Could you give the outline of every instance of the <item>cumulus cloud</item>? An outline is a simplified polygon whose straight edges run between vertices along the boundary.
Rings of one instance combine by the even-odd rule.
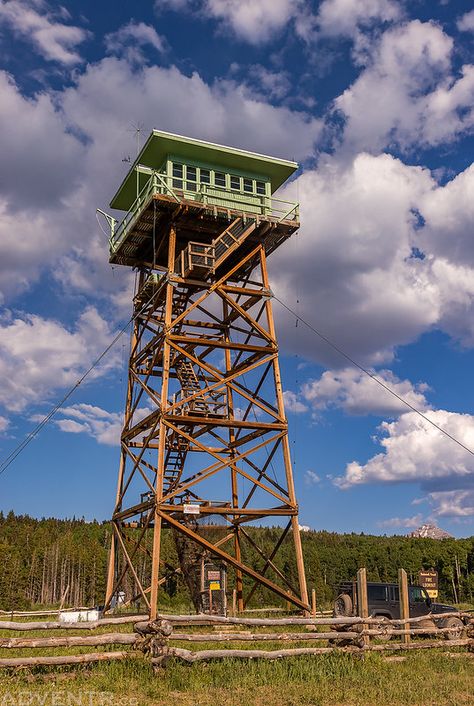
[[[100,444],[112,446],[117,446],[120,442],[120,437],[123,425],[123,413],[111,412],[100,407],[85,403],[79,403],[64,408],[59,411],[53,421],[62,432],[78,434],[83,433],[94,439]],[[131,425],[137,423],[153,411],[152,407],[140,406],[135,411],[132,418]]]
[[[350,151],[370,150],[378,151],[395,146],[407,151],[414,146],[432,146],[448,142],[472,131],[474,124],[473,102],[474,92],[474,65],[464,65],[458,77],[452,73],[452,60],[453,40],[435,23],[415,20],[387,31],[358,58],[367,65],[352,85],[335,100],[335,108],[344,116],[343,148]]]
[[[320,476],[313,471],[311,470],[307,470],[304,475],[304,481],[306,485],[314,485],[320,483],[321,479]]]
[[[305,4],[303,0],[165,0],[165,2],[158,0],[155,4],[157,11],[162,10],[164,6],[180,11],[194,12],[199,16],[216,20],[222,28],[229,31],[240,40],[253,44],[267,41],[275,37],[294,17],[299,17],[301,6]]]
[[[393,0],[322,0],[315,21],[320,35],[332,37],[343,36],[354,37],[360,27],[367,27],[376,22],[391,22],[399,19],[402,14],[399,3]]]
[[[420,514],[404,518],[400,517],[395,517],[384,520],[377,523],[380,528],[389,529],[400,529],[398,528],[414,529],[418,528],[423,522],[423,516]]]
[[[465,487],[474,480],[474,455],[455,443],[424,419],[413,411],[402,415],[395,422],[383,422],[380,428],[384,436],[378,441],[385,451],[374,456],[363,465],[355,461],[348,464],[344,476],[336,480],[336,484],[342,488],[369,483],[402,482],[415,482],[424,484],[428,489],[433,482],[439,487],[439,483],[461,484]],[[474,449],[474,416],[441,410],[430,410],[425,412],[426,417],[464,444],[469,449]],[[438,488],[432,487],[434,493]]]
[[[110,57],[75,75],[75,82],[63,91],[57,91],[53,100],[46,92],[25,99],[8,73],[0,73],[0,128],[4,134],[2,164],[9,178],[3,181],[0,203],[0,290],[7,299],[32,284],[44,268],[52,268],[61,283],[92,296],[125,297],[130,293],[129,271],[118,267],[113,273],[108,263],[107,240],[94,219],[94,207],[106,208],[127,167],[121,160],[135,148],[129,131],[130,123],[137,118],[136,106],[140,106],[140,118],[149,128],[156,127],[255,150],[302,158],[312,152],[313,144],[321,130],[321,122],[304,113],[272,106],[260,97],[250,95],[248,88],[231,82],[206,83],[197,73],[187,77],[176,68],[132,67],[128,61]],[[169,101],[161,100],[165,93]]]
[[[164,37],[159,35],[154,27],[143,22],[137,22],[132,20],[117,30],[106,35],[104,39],[107,51],[113,54],[125,56],[130,62],[140,63],[145,61],[145,56],[141,50],[143,46],[151,46],[162,54],[166,49],[167,44]]]
[[[79,27],[66,24],[60,20],[65,14],[52,11],[46,2],[30,0],[1,0],[0,5],[0,23],[9,26],[16,35],[32,43],[38,53],[48,60],[57,62],[66,66],[70,66],[83,61],[75,48],[89,37],[89,32]]]
[[[5,315],[0,322],[0,375],[2,382],[0,393],[0,404],[9,412],[22,412],[29,404],[47,401],[59,390],[73,385],[98,355],[102,352],[112,339],[112,334],[107,323],[93,307],[89,307],[80,316],[71,330],[58,321],[27,314],[21,316]],[[106,373],[118,364],[118,352],[114,350],[91,375],[90,380]]]
[[[118,413],[106,411],[100,407],[84,403],[80,403],[61,409],[60,414],[63,418],[55,420],[55,423],[61,431],[69,433],[84,433],[93,438],[100,444],[110,445],[114,446],[119,444],[121,431],[123,422],[123,415]]]
[[[301,209],[301,230],[293,237],[291,245],[283,247],[273,255],[270,264],[275,294],[291,307],[298,298],[298,314],[358,361],[377,365],[392,358],[395,346],[414,340],[438,320],[439,294],[428,262],[410,257],[416,241],[413,211],[421,195],[435,185],[428,171],[417,167],[409,167],[389,155],[373,156],[360,153],[345,167],[336,160],[329,160],[316,170],[304,173],[298,180],[297,186]],[[344,366],[348,363],[301,323],[295,333],[295,318],[283,313],[276,301],[275,308],[279,316],[279,331],[290,348],[331,368]],[[297,195],[294,185],[284,192],[287,199]]]
[[[308,407],[299,397],[295,392],[288,390],[283,392],[285,408],[286,412],[297,413],[303,413],[308,411]]]
[[[474,10],[471,10],[460,17],[457,23],[458,30],[467,32],[474,31]]]
[[[462,490],[439,491],[430,493],[428,497],[431,502],[434,506],[434,515],[438,517],[468,518],[474,516],[474,489],[471,488]]]
[[[407,405],[360,370],[353,368],[346,368],[339,371],[325,371],[318,380],[309,381],[302,386],[301,393],[305,401],[311,404],[312,410],[321,411],[330,407],[338,407],[350,414],[357,415],[370,414],[394,416],[407,412]],[[399,380],[390,370],[379,370],[375,374],[378,379],[409,404],[420,410],[424,410],[428,407],[424,393],[427,389],[427,385],[422,383],[414,386],[409,380]]]
[[[305,172],[283,191],[283,198],[300,200],[301,230],[273,255],[270,264],[274,292],[284,303],[358,362],[377,367],[391,360],[397,347],[415,340],[424,332],[437,327],[465,345],[472,345],[474,312],[474,267],[470,240],[473,224],[471,191],[474,174],[471,168],[440,186],[428,169],[409,166],[387,154],[375,156],[362,152],[344,164],[336,157],[323,159],[317,169]],[[295,331],[295,319],[275,301],[280,336],[288,348],[333,369],[347,366],[347,361],[301,322]]]

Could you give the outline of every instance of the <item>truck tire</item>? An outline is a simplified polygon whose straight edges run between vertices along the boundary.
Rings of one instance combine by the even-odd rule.
[[[347,617],[352,615],[353,607],[352,599],[348,594],[342,593],[336,599],[334,603],[334,615],[337,617]]]
[[[392,638],[393,634],[394,626],[388,617],[379,615],[374,615],[380,623],[380,628],[384,631],[381,635],[374,636],[374,638],[383,642],[388,642]],[[371,627],[379,627],[379,626],[371,625]]]
[[[454,617],[450,617],[443,621],[441,627],[446,628],[450,628],[450,631],[444,633],[444,638],[447,640],[453,640],[460,639],[462,635],[464,629],[464,625],[461,619],[453,616]]]

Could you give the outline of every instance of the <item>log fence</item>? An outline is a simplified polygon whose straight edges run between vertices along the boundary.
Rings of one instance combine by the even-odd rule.
[[[395,652],[424,649],[464,647],[474,652],[474,615],[463,611],[410,618],[405,605],[401,611],[401,618],[391,620],[369,616],[365,570],[359,570],[357,580],[357,616],[334,616],[315,612],[315,599],[313,595],[311,615],[303,617],[258,617],[205,615],[161,615],[158,620],[150,621],[147,615],[122,615],[114,617],[106,616],[97,621],[72,623],[57,621],[29,621],[0,620],[0,631],[16,633],[47,631],[57,631],[61,633],[49,636],[39,635],[0,636],[0,668],[26,668],[83,664],[141,658],[148,659],[155,667],[164,666],[171,659],[192,663],[226,658],[275,660],[293,656],[314,656],[337,652],[360,654],[370,651],[379,652]],[[6,650],[48,650],[105,647],[107,651],[77,654],[4,656]],[[459,616],[465,624],[462,630],[438,626],[432,621]],[[93,634],[67,635],[64,631],[95,631],[106,626],[116,626],[116,632],[97,632]],[[407,595],[406,574],[400,572],[400,596]],[[197,644],[198,650],[185,649],[180,643]],[[261,649],[257,643],[271,643],[272,649]],[[411,640],[420,637],[442,638],[447,637],[451,639]],[[119,628],[133,626],[132,632],[121,632]],[[213,646],[206,649],[199,649],[199,643]],[[242,649],[239,644],[248,644],[249,649]],[[290,643],[296,643],[294,647],[285,647]],[[430,619],[432,626],[425,625]]]

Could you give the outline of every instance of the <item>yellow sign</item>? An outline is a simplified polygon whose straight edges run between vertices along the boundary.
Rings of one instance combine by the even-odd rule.
[[[428,594],[430,598],[438,598],[438,574],[435,570],[431,569],[432,570],[419,571],[419,582],[420,586],[424,587]]]
[[[218,581],[214,581],[210,582],[209,588],[211,591],[220,590],[221,588],[220,582]]]

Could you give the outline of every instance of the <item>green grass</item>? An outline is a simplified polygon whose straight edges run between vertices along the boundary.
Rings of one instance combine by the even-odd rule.
[[[354,655],[334,654],[315,657],[291,658],[275,662],[229,660],[189,666],[172,661],[156,673],[146,661],[139,659],[75,669],[41,669],[5,674],[0,677],[0,706],[26,704],[100,706],[107,704],[130,706],[228,706],[420,706],[468,706],[473,703],[474,662],[467,653],[456,658],[428,650],[422,653],[410,654],[402,661],[389,661],[380,654],[366,654],[363,659]]]

